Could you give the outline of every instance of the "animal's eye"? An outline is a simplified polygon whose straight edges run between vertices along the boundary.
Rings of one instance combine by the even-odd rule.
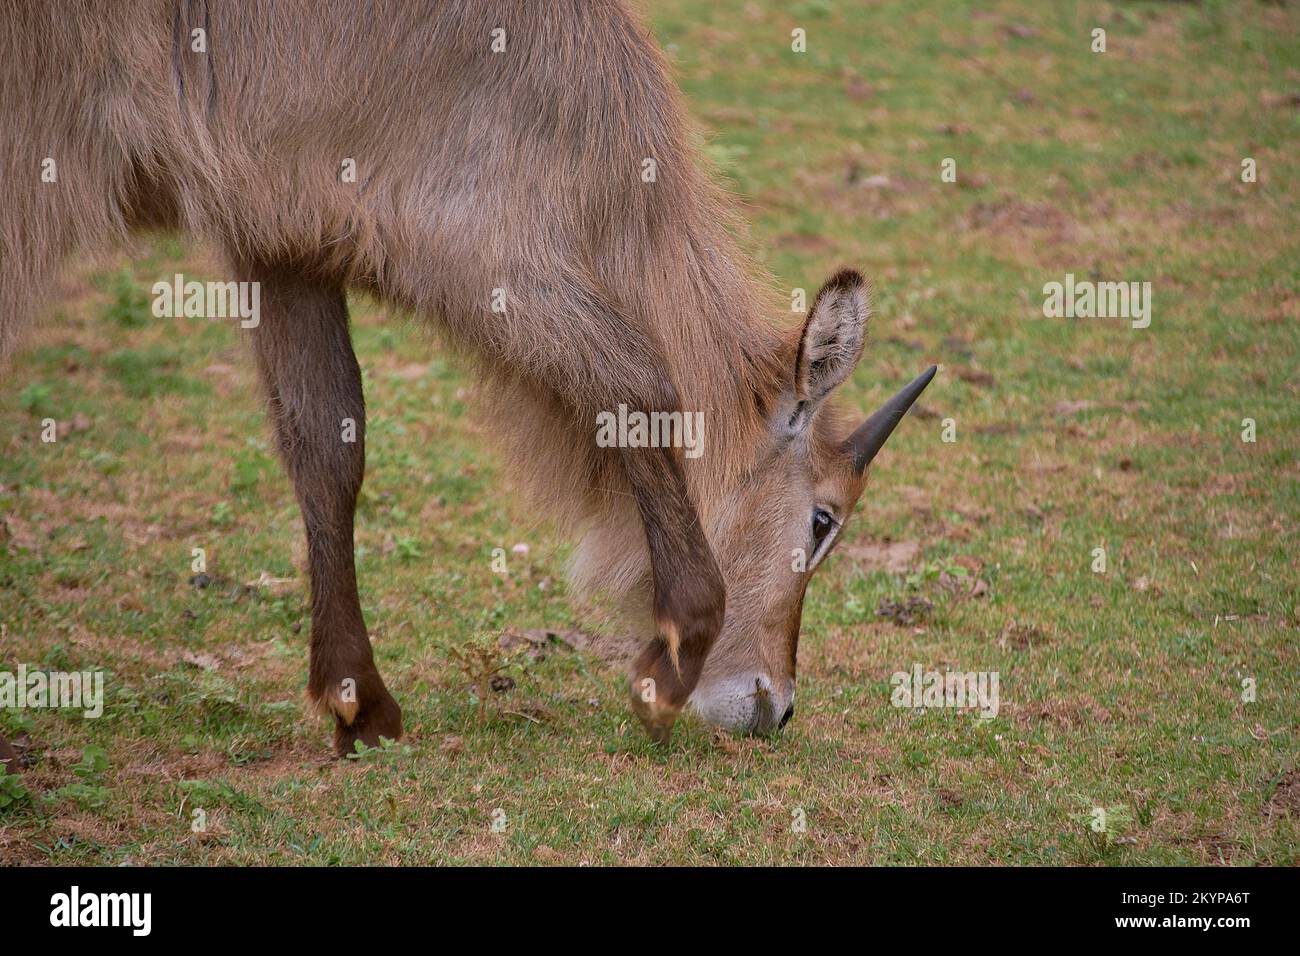
[[[812,533],[815,544],[819,546],[834,526],[834,522],[830,513],[820,508],[814,511],[812,522]]]

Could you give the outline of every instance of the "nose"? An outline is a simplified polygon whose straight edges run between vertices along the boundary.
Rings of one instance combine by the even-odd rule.
[[[787,681],[784,694],[778,690],[764,677],[760,682],[756,682],[754,698],[755,704],[752,723],[748,731],[763,737],[784,728],[794,714],[794,688],[793,681]],[[777,713],[781,715],[778,720]]]
[[[773,698],[771,681],[765,674],[755,678],[753,697],[754,704],[749,732],[760,736],[764,736],[772,732],[777,723],[775,717],[778,704]]]
[[[792,708],[794,693],[794,681],[788,678],[773,682],[766,673],[750,673],[706,681],[697,688],[691,698],[691,706],[710,723],[736,733],[764,736],[775,732],[788,721]]]

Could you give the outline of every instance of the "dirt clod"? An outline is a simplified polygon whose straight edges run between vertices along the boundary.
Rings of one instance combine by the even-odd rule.
[[[911,626],[928,620],[933,610],[933,603],[928,599],[911,594],[905,600],[899,601],[887,598],[882,600],[876,610],[876,616],[884,618],[901,627]]]

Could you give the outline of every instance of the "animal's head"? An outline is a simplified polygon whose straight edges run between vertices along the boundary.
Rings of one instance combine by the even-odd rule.
[[[932,366],[855,429],[843,428],[828,399],[850,376],[862,354],[869,311],[868,287],[858,272],[840,271],[819,291],[789,365],[789,382],[770,412],[769,431],[744,479],[714,518],[711,539],[727,587],[726,620],[689,701],[708,722],[738,732],[768,733],[783,725],[793,714],[797,650],[805,592],[811,579],[840,539],[865,485],[868,465],[936,371]]]

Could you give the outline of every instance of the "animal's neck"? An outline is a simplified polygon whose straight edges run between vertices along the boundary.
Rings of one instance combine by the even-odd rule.
[[[726,236],[713,236],[701,262],[701,272],[686,283],[694,300],[692,311],[675,316],[664,336],[677,339],[667,350],[684,412],[700,414],[705,438],[697,456],[688,461],[687,473],[702,513],[710,510],[717,497],[727,492],[756,458],[759,444],[767,439],[769,414],[786,379],[785,347],[779,330],[766,319],[765,284],[754,276]]]
[[[714,226],[689,229],[668,241],[660,241],[643,261],[655,263],[655,268],[614,276],[614,254],[602,281],[640,321],[651,323],[679,399],[679,411],[703,423],[702,441],[694,457],[684,457],[685,472],[696,507],[706,525],[755,460],[768,434],[768,415],[789,378],[788,343],[782,331],[766,318],[764,306],[770,298],[765,277],[750,269],[725,231]],[[598,422],[593,418],[579,417],[556,397],[514,380],[492,390],[495,408],[491,419],[512,459],[514,475],[563,527],[584,535],[573,565],[577,583],[589,589],[628,592],[644,585],[648,568],[637,510],[623,478],[618,456],[597,446]]]

